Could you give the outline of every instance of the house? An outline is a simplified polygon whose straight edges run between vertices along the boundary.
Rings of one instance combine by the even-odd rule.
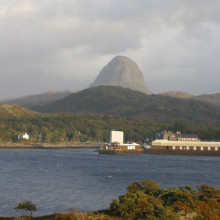
[[[177,134],[177,140],[180,141],[199,141],[198,135],[196,134],[183,134],[179,133],[181,134]]]
[[[161,133],[157,133],[156,138],[157,139],[159,139],[171,141],[199,141],[198,135],[196,134],[181,134],[181,132],[177,131],[178,132],[166,131],[166,130]]]
[[[19,139],[17,140],[21,139],[24,139],[29,140],[30,138],[30,136],[26,133],[22,133],[20,134],[19,134],[17,138]]]

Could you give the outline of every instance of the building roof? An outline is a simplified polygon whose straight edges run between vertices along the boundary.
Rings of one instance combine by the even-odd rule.
[[[139,146],[141,144],[133,143],[129,143],[125,144],[120,144],[120,146]]]
[[[196,134],[178,134],[177,137],[186,138],[198,138],[198,135]]]
[[[220,147],[220,142],[215,142],[209,141],[211,142],[205,141],[176,141],[160,140],[156,140],[152,142],[152,146],[156,145],[163,146],[194,146],[211,147]]]

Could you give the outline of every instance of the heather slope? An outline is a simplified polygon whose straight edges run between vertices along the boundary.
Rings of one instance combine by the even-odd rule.
[[[192,100],[175,98],[158,95],[149,95],[136,91],[120,87],[112,86],[100,86],[96,87],[90,88],[68,96],[56,102],[34,109],[38,111],[50,113],[67,112],[71,113],[94,114],[115,114],[126,117],[134,116],[148,119],[160,122],[171,122],[177,120],[183,120],[195,123],[204,123],[215,124],[220,122],[220,110],[216,106]]]
[[[195,97],[193,95],[185,92],[179,91],[171,91],[162,93],[158,94],[161,95],[177,98],[183,98],[187,99],[188,98]]]
[[[13,104],[9,105],[10,104],[2,104],[4,105],[0,105],[0,118],[9,118],[26,117],[32,117],[38,115],[40,115],[41,114],[30,110],[23,107],[18,106]]]
[[[8,99],[0,101],[0,104],[13,104],[32,109],[36,106],[40,106],[43,105],[48,104],[61,99],[68,95],[72,94],[74,92],[69,90],[67,91],[50,91],[45,93],[33,95],[22,97],[10,99]]]
[[[207,94],[196,96],[189,98],[192,100],[199,101],[207,103],[210,103],[214,105],[220,106],[220,93],[215,93],[217,94]]]

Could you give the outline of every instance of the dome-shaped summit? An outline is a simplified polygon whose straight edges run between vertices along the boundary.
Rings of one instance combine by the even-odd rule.
[[[103,68],[94,82],[91,86],[92,87],[96,86],[103,85],[119,86],[132,89],[138,91],[148,94],[151,94],[150,90],[145,86],[144,82],[144,78],[142,73],[136,63],[129,58],[124,56],[117,56],[114,58]]]

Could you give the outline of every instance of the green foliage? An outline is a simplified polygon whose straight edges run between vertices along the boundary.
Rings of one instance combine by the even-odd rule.
[[[149,180],[142,180],[141,183],[142,190],[147,194],[150,195],[157,196],[159,195],[161,191],[161,187],[157,182],[153,181],[152,181],[148,179]]]
[[[28,212],[30,216],[32,216],[32,212],[37,210],[36,207],[37,206],[30,201],[21,201],[15,208],[15,209],[20,210],[24,210]]]
[[[148,180],[142,180],[140,183],[136,182],[131,183],[128,187],[128,192],[124,195],[119,196],[119,199],[114,199],[110,205],[109,212],[111,215],[120,217],[123,219],[179,219],[179,217],[183,215],[188,216],[193,216],[197,219],[220,219],[220,190],[213,187],[207,185],[203,185],[199,186],[197,191],[191,187],[186,185],[181,187],[170,187],[167,189],[161,189],[160,185],[154,181]]]
[[[132,182],[127,188],[128,192],[134,193],[138,191],[142,190],[142,189],[141,185],[137,182]]]
[[[113,199],[112,203],[110,204],[109,209],[110,213],[114,216],[120,216],[120,211],[119,210],[120,204],[118,200],[117,199]]]
[[[203,185],[197,186],[199,195],[201,200],[207,200],[211,198],[217,200],[219,203],[220,201],[220,190],[208,185],[204,184]]]
[[[119,216],[126,219],[151,219],[155,217],[156,219],[160,219],[166,216],[166,209],[162,206],[162,202],[161,200],[149,195],[145,194],[144,191],[136,191],[135,193],[129,192],[123,196],[119,196],[119,202],[118,207],[117,209],[117,204],[118,203],[114,202],[114,214],[120,213]],[[110,207],[112,208],[111,204]]]
[[[69,141],[72,141],[74,136],[74,133],[72,132],[67,132],[66,135]]]
[[[66,114],[49,114],[45,115],[43,114],[31,115],[23,117],[12,117],[0,118],[0,143],[17,142],[17,135],[22,132],[30,133],[30,139],[28,143],[39,143],[39,133],[43,136],[42,142],[50,143],[61,142],[83,142],[88,141],[105,142],[109,142],[109,132],[113,129],[121,130],[125,132],[125,141],[141,143],[144,138],[155,139],[155,134],[164,130],[180,131],[183,133],[197,133],[201,139],[207,140],[220,139],[220,126],[209,125],[205,126],[195,125],[179,120],[175,121],[172,123],[158,123],[147,119],[132,117],[123,117],[115,115],[81,115],[64,113]],[[76,133],[80,131],[80,134]]]

